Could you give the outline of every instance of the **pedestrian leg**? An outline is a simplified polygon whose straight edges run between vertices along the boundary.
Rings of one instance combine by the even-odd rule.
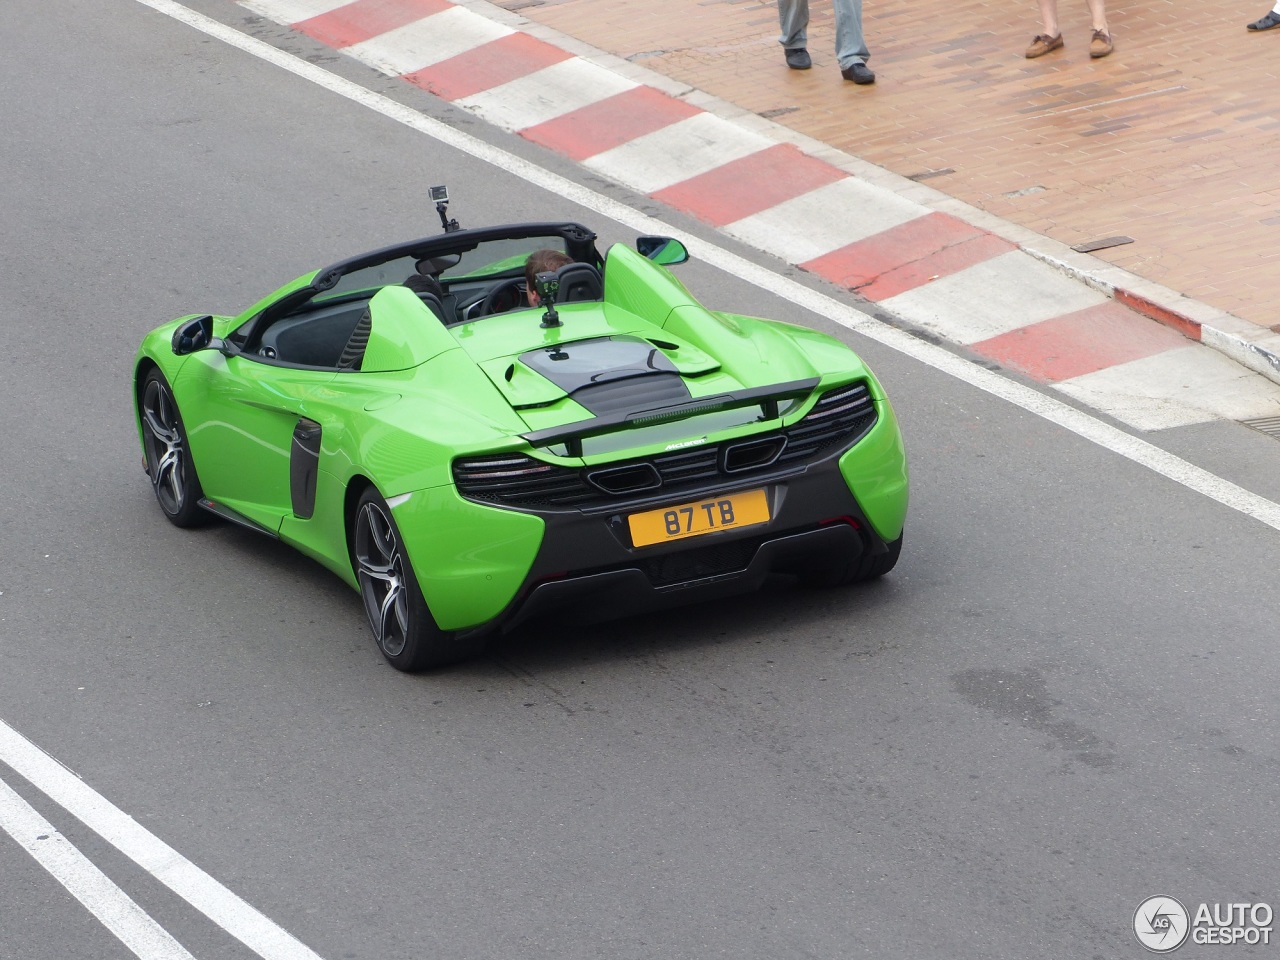
[[[856,63],[866,63],[870,56],[864,38],[862,24],[862,0],[834,0],[836,32],[836,50],[839,65],[842,71],[848,70]]]
[[[781,33],[779,41],[786,49],[807,48],[807,27],[809,19],[809,7],[808,0],[778,0],[778,8]]]

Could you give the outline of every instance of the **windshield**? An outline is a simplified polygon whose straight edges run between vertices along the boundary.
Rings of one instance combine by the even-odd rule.
[[[563,238],[556,236],[536,236],[519,239],[500,239],[481,243],[472,249],[464,251],[456,264],[446,267],[439,277],[444,281],[511,276],[522,274],[529,255],[538,249],[549,249],[564,253],[566,249]]]
[[[314,299],[316,303],[345,296],[355,292],[373,292],[385,286],[400,284],[417,272],[416,267],[417,259],[411,256],[406,256],[344,274],[333,287],[317,295]]]
[[[425,261],[409,255],[345,273],[334,286],[313,298],[316,303],[357,293],[371,293],[387,285],[401,284],[416,274],[434,275],[447,286],[454,281],[522,276],[527,258],[534,250],[549,249],[567,253],[564,238],[557,236],[534,236],[520,239],[502,238],[479,243],[464,251],[440,255]]]

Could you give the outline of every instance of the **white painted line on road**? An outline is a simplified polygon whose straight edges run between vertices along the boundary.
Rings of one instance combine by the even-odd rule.
[[[143,910],[4,781],[0,779],[0,826],[126,946],[142,960],[194,960],[193,956]]]
[[[169,0],[137,0],[189,26],[526,181],[643,234],[663,234],[680,240],[703,260],[729,274],[823,316],[933,368],[1017,406],[1229,508],[1280,531],[1280,504],[1266,499],[1052,397],[1004,377],[862,313],[841,302],[598,193],[408,107]]]
[[[9,766],[147,872],[265,960],[321,960],[317,954],[133,820],[7,724],[0,719],[0,761]]]

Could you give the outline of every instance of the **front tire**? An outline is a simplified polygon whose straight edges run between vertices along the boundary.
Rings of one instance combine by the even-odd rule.
[[[373,487],[364,490],[356,508],[352,545],[353,567],[369,622],[380,651],[394,668],[407,672],[415,672],[456,662],[477,655],[483,647],[480,643],[440,629],[424,599],[390,508]]]
[[[171,523],[182,528],[196,526],[208,520],[208,515],[199,505],[203,492],[192,461],[183,422],[170,386],[159,369],[153,369],[145,377],[139,407],[147,469],[159,505]]]

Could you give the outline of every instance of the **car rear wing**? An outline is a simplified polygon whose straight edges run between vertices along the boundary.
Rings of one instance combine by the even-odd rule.
[[[765,421],[779,417],[779,402],[806,397],[819,385],[821,379],[816,377],[729,392],[664,406],[606,415],[587,420],[522,434],[522,438],[535,447],[543,447],[558,443],[566,443],[569,456],[582,456],[582,441],[587,438],[620,430],[651,426],[729,409],[760,405]]]

